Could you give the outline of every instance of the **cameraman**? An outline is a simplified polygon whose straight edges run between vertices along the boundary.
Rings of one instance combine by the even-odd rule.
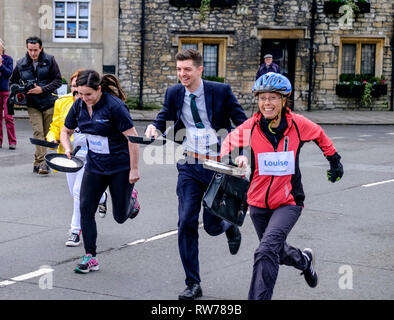
[[[8,113],[7,106],[7,101],[9,93],[8,91],[9,83],[9,79],[12,73],[13,67],[13,59],[9,56],[4,53],[5,49],[4,41],[0,38],[0,148],[2,148],[3,136],[3,113],[6,127],[8,140],[9,144],[9,149],[15,150],[16,146],[16,140],[14,119],[13,116]]]
[[[35,87],[27,92],[27,105],[29,117],[33,130],[33,138],[44,140],[48,133],[54,110],[54,103],[57,97],[54,93],[62,85],[62,79],[60,71],[55,59],[52,55],[46,54],[43,50],[41,38],[36,37],[31,37],[26,40],[27,51],[26,56],[18,61],[10,79],[10,85],[16,83],[17,85],[21,79],[22,81],[35,80]],[[46,147],[36,146],[35,158],[33,165],[33,172],[40,174],[49,174],[49,168],[45,162]]]

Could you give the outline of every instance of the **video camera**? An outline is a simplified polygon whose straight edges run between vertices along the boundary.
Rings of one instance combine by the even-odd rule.
[[[10,91],[7,103],[8,114],[10,115],[14,115],[14,104],[21,105],[25,105],[27,101],[27,93],[29,90],[34,88],[35,86],[36,81],[34,80],[28,80],[25,82],[22,80],[20,80],[19,84],[12,84],[9,91]]]

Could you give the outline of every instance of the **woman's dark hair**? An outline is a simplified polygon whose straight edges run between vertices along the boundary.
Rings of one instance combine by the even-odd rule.
[[[284,106],[283,109],[285,112],[289,113],[291,108],[291,101],[290,96],[286,96],[285,99],[286,97],[286,101]]]
[[[100,77],[99,73],[94,70],[89,70],[84,70],[79,73],[76,82],[76,86],[86,86],[91,88],[97,91],[100,85],[103,92],[104,91],[113,95],[124,101],[126,100],[126,95],[120,85],[119,80],[115,76],[108,74],[104,75]]]

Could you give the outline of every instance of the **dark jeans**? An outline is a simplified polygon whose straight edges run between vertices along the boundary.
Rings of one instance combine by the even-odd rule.
[[[271,300],[274,287],[276,282],[280,264],[292,266],[300,270],[305,270],[307,266],[307,262],[300,249],[294,248],[286,243],[286,239],[289,233],[297,221],[302,211],[302,207],[293,205],[289,205],[272,210],[250,206],[250,215],[259,239],[260,243],[254,254],[254,262],[252,278],[248,298],[250,300]]]
[[[178,212],[179,216],[178,225],[178,244],[180,255],[186,276],[185,282],[187,286],[195,283],[200,283],[199,267],[198,252],[199,254],[198,243],[198,226],[199,214],[203,197],[213,176],[214,172],[203,168],[201,164],[177,162],[178,176],[177,188],[178,204]],[[231,224],[203,210],[203,222],[205,231],[212,236],[216,236],[226,231],[231,225]]]
[[[81,223],[81,227],[84,245],[86,253],[91,253],[94,257],[96,254],[96,248],[97,230],[95,218],[95,214],[99,204],[100,198],[108,186],[111,197],[113,209],[113,214],[115,221],[121,224],[125,222],[128,219],[131,207],[135,203],[131,199],[132,192],[134,185],[129,183],[129,170],[110,175],[102,175],[85,170],[81,185],[80,200]]]

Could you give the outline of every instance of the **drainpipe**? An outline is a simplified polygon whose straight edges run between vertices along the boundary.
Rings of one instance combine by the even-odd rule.
[[[141,28],[141,46],[140,67],[140,72],[139,93],[138,109],[143,109],[143,91],[144,71],[144,55],[145,49],[144,51],[145,43],[145,0],[141,0],[141,22],[140,20]]]
[[[313,90],[313,69],[314,51],[314,47],[315,25],[315,17],[317,9],[317,7],[316,0],[312,0],[311,17],[310,35],[309,54],[309,78],[308,101],[307,112],[311,111],[312,96]]]
[[[394,13],[392,19],[393,23],[393,26],[391,44],[391,48],[392,62],[391,64],[392,68],[391,85],[391,106],[390,111],[394,111]]]

